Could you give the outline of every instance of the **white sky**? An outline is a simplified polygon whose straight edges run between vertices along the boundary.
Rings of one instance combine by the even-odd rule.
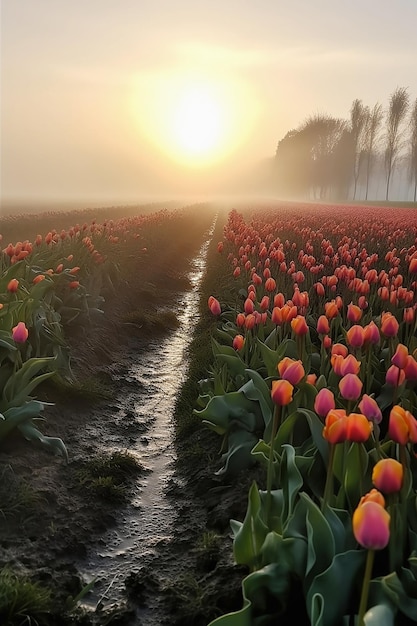
[[[278,140],[312,114],[320,112],[348,119],[351,103],[356,97],[372,107],[378,101],[385,107],[396,86],[407,87],[412,101],[417,97],[417,0],[290,0],[210,0],[1,0],[1,198],[25,199],[134,200],[153,194],[160,197],[188,191],[199,193],[223,187],[240,171],[274,154]],[[163,142],[166,130],[161,122],[177,84],[188,77],[199,77],[220,89],[232,136],[221,160],[203,169],[181,164]]]

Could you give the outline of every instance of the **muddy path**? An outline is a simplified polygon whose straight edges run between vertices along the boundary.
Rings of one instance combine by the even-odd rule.
[[[87,583],[95,578],[96,584],[83,602],[83,606],[94,613],[118,611],[126,602],[129,585],[131,605],[138,605],[128,613],[146,620],[145,624],[160,624],[162,617],[158,608],[158,594],[147,600],[145,607],[140,596],[135,599],[137,580],[143,572],[150,572],[156,559],[160,570],[163,545],[170,545],[174,537],[174,525],[178,513],[176,500],[171,496],[178,479],[175,469],[176,453],[174,442],[173,413],[177,394],[187,375],[187,362],[186,351],[196,323],[201,280],[204,271],[207,251],[215,225],[214,221],[199,251],[192,261],[187,277],[191,289],[178,294],[176,310],[179,327],[164,337],[155,337],[147,341],[145,350],[142,341],[132,338],[121,360],[102,369],[115,385],[117,392],[114,403],[106,408],[113,413],[112,426],[105,438],[106,442],[105,453],[126,449],[144,466],[145,472],[133,483],[131,500],[114,526],[105,533],[98,542],[89,547],[86,557],[76,562],[77,569]],[[151,584],[152,577],[147,573],[145,584]],[[170,576],[174,575],[170,563]],[[90,434],[94,437],[95,426]]]

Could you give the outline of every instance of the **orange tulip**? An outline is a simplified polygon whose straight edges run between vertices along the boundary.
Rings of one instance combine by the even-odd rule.
[[[397,335],[399,328],[399,324],[394,315],[388,312],[384,312],[381,317],[381,333],[386,337],[394,337]]]
[[[301,360],[295,360],[288,357],[284,357],[278,364],[277,368],[282,379],[286,380],[295,386],[303,379],[305,375],[305,371]]]
[[[318,319],[317,324],[317,333],[322,335],[326,335],[330,332],[330,327],[328,319],[325,315],[321,315]]]
[[[16,293],[18,289],[19,285],[19,281],[15,278],[14,278],[10,280],[7,286],[7,291],[11,293]]]
[[[272,381],[271,398],[274,403],[280,406],[288,405],[292,400],[294,387],[290,382],[284,379]]]
[[[389,418],[388,435],[393,441],[402,445],[406,445],[408,442],[417,443],[417,420],[410,412],[399,405],[394,405],[391,410]]]
[[[347,343],[351,346],[355,348],[361,347],[364,344],[365,338],[364,328],[359,325],[353,325],[347,332],[346,337]]]
[[[360,321],[361,318],[363,313],[361,308],[359,306],[355,305],[351,302],[348,306],[347,313],[347,319],[352,322],[356,323]]]
[[[291,320],[291,327],[296,335],[299,336],[306,335],[308,332],[308,326],[305,317],[301,315],[297,315],[294,319]]]
[[[239,334],[235,336],[232,343],[234,349],[238,351],[242,349],[244,345],[245,341],[244,337],[241,335]]]

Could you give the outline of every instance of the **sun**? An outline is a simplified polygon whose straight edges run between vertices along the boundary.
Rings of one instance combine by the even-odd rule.
[[[226,111],[214,89],[207,85],[191,84],[183,90],[178,99],[173,105],[171,127],[172,140],[184,157],[197,158],[207,158],[212,157],[221,149],[226,133]]]
[[[135,83],[133,105],[136,126],[141,134],[157,151],[166,155],[173,161],[189,168],[204,168],[219,164],[240,148],[253,124],[253,99],[248,94],[248,90],[232,77],[224,77],[210,73],[177,71],[150,74],[145,77],[138,77]]]

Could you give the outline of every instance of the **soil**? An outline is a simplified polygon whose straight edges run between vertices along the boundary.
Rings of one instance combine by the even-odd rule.
[[[128,451],[133,441],[145,437],[149,424],[138,424],[133,413],[120,405],[124,389],[131,383],[123,377],[133,350],[144,353],[156,329],[143,321],[154,317],[169,304],[170,313],[176,313],[178,294],[188,287],[186,275],[197,242],[194,232],[172,242],[158,261],[135,257],[129,274],[114,293],[107,292],[103,315],[92,324],[80,325],[67,332],[73,372],[76,380],[91,383],[91,394],[48,384],[36,390],[37,399],[54,404],[44,408],[45,423],[41,427],[45,434],[62,438],[68,450],[69,462],[12,434],[0,448],[0,505],[3,515],[0,519],[0,568],[7,565],[16,574],[23,575],[51,590],[53,602],[47,614],[37,620],[39,625],[145,625],[159,624],[203,626],[216,616],[241,607],[241,581],[246,572],[233,564],[229,518],[244,519],[248,487],[253,476],[243,475],[236,484],[215,476],[218,462],[218,439],[203,428],[197,429],[177,450],[179,461],[165,493],[173,505],[173,534],[155,545],[154,549],[133,568],[125,571],[124,596],[113,598],[111,588],[106,592],[98,581],[94,588],[96,606],[72,601],[87,583],[80,573],[79,565],[91,549],[98,551],[107,530],[118,527],[124,518],[135,515],[133,498],[146,474],[146,467],[135,466],[124,476],[120,491],[94,488],[86,473],[89,460],[99,459],[111,440],[117,450]],[[200,463],[181,461],[187,445],[206,448],[208,454]],[[123,407],[123,422],[114,418]],[[170,333],[169,323],[161,332]],[[103,390],[109,397],[102,397],[99,390]],[[162,319],[172,320],[172,315]]]

